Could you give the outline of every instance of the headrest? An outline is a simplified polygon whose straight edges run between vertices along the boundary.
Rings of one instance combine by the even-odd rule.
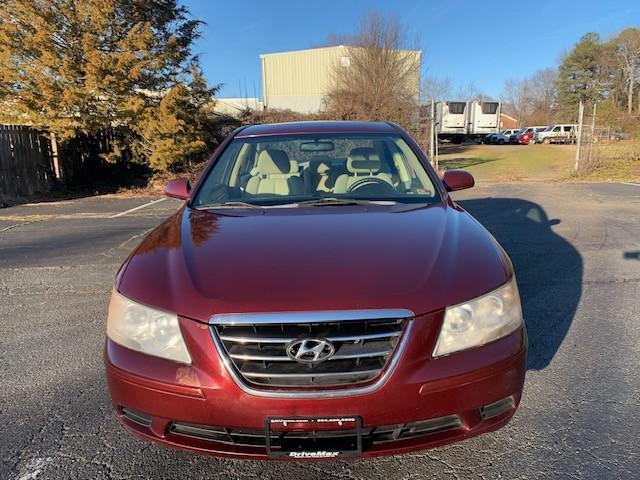
[[[267,149],[260,152],[257,161],[256,169],[259,174],[265,175],[289,173],[291,169],[291,164],[287,155],[283,150],[275,149]]]
[[[324,163],[320,163],[317,168],[317,172],[321,175],[329,174],[328,173],[330,169],[330,168],[327,164],[323,162]]]
[[[351,151],[347,159],[347,170],[352,173],[377,173],[381,167],[381,161],[379,156],[373,148],[363,147],[359,147],[351,150]]]

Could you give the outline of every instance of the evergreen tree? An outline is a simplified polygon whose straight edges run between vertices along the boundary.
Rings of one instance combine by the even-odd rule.
[[[137,155],[148,159],[150,166],[156,170],[166,170],[171,167],[180,168],[190,163],[192,159],[202,158],[214,140],[212,136],[214,132],[211,93],[200,73],[196,70],[193,74],[193,80],[189,85],[179,84],[169,89],[163,96],[157,108],[146,108],[140,122],[136,126],[138,138],[134,145],[134,150]]]
[[[595,33],[587,33],[564,58],[559,68],[558,87],[558,102],[565,117],[570,118],[575,118],[578,107],[579,101],[592,102],[600,98],[601,94],[602,46],[599,35]]]
[[[126,150],[137,159],[161,169],[203,153],[206,148],[207,138],[200,127],[189,123],[201,115],[202,108],[210,102],[217,87],[209,89],[199,73],[198,59],[192,54],[191,47],[198,37],[200,22],[190,18],[188,10],[176,0],[5,0],[0,13],[0,106],[4,122],[28,124],[52,131],[64,139],[83,133],[91,135],[111,128],[119,132],[119,143],[114,144],[114,157]],[[167,148],[167,138],[173,136],[173,146]]]

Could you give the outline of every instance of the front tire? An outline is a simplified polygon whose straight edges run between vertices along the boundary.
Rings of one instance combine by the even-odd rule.
[[[543,138],[543,143],[547,145],[549,145],[551,142],[549,138],[545,138],[544,140]]]

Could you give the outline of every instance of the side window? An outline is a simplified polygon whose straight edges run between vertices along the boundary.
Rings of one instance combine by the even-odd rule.
[[[559,126],[558,126],[554,128],[553,131],[554,132],[559,132],[561,131],[561,127]]]
[[[572,128],[571,126],[565,126],[564,129],[565,132],[570,132]]]

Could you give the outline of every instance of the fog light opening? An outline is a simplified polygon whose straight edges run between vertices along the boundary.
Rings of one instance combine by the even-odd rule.
[[[120,409],[123,416],[129,420],[135,423],[145,427],[150,427],[152,419],[150,415],[132,410],[126,407],[121,407]]]
[[[513,398],[514,397],[510,396],[480,408],[480,414],[483,420],[495,417],[513,408],[515,403]]]

